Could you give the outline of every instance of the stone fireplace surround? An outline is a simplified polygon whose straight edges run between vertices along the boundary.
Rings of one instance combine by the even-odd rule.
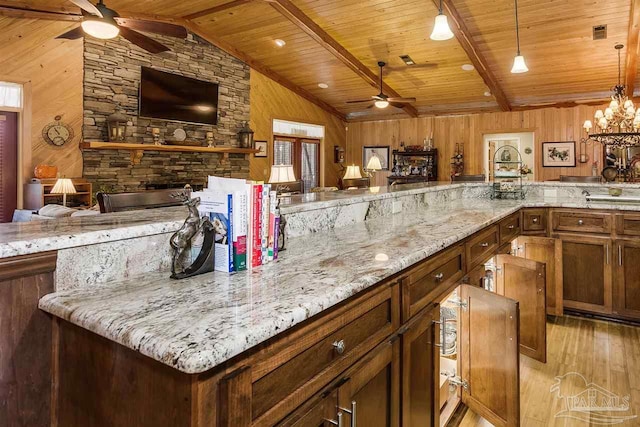
[[[153,143],[151,128],[159,128],[162,141],[170,140],[175,128],[185,129],[188,141],[200,141],[205,146],[206,132],[213,132],[216,146],[237,146],[237,133],[243,122],[249,120],[250,70],[249,66],[190,33],[186,40],[154,35],[152,37],[170,48],[170,52],[151,54],[121,38],[110,40],[84,39],[84,114],[83,141],[107,141],[107,117],[116,112],[129,116],[130,124],[127,129],[127,142]],[[146,151],[139,165],[132,165],[129,150],[102,150],[84,149],[83,154],[83,176],[94,184],[94,191],[134,191],[186,182],[196,185],[204,184],[208,175],[249,178],[249,155],[230,154],[228,160],[216,153],[199,153]],[[217,125],[201,125],[138,117],[138,93],[142,66],[212,82],[219,83],[219,116]]]

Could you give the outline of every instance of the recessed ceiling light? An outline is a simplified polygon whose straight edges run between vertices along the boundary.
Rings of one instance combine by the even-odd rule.
[[[277,46],[279,47],[283,47],[287,44],[286,43],[284,40],[280,39],[275,39],[274,41]]]
[[[487,97],[488,97],[492,96],[491,92],[487,90],[487,91],[484,92],[484,96]]]
[[[328,84],[324,83],[319,83],[318,86],[319,87],[323,89],[327,89],[329,86]]]
[[[475,69],[475,67],[471,64],[464,64],[461,66],[462,70],[467,71],[471,71]]]

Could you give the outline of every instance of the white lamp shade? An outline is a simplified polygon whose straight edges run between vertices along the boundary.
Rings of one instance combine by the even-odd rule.
[[[435,24],[432,32],[429,39],[436,41],[441,41],[448,40],[454,37],[454,35],[449,27],[447,17],[443,14],[439,14],[435,19]]]
[[[361,179],[362,177],[359,166],[353,165],[349,165],[351,166],[347,166],[347,169],[343,179]]]
[[[589,130],[593,128],[593,124],[592,124],[591,120],[586,120],[584,123],[583,127],[588,133],[589,131]]]
[[[627,99],[623,105],[625,109],[628,109],[630,107],[634,107],[633,101],[631,99]]]
[[[96,38],[103,39],[112,39],[118,36],[120,30],[117,26],[111,23],[107,22],[103,20],[93,19],[85,19],[81,24],[82,29],[88,34]]]
[[[389,102],[385,100],[378,100],[374,102],[374,105],[378,108],[383,109],[388,107],[389,106]]]
[[[517,74],[521,73],[525,73],[529,71],[528,67],[526,65],[524,57],[521,55],[517,55],[514,59],[513,68],[512,66],[511,73]]]
[[[271,168],[271,174],[269,179],[269,183],[279,183],[292,182],[296,181],[294,170],[292,165],[273,165]]]
[[[608,120],[611,120],[613,117],[613,109],[611,108],[606,108],[604,113],[604,117]]]
[[[375,155],[373,155],[369,160],[367,164],[365,169],[367,170],[374,171],[382,170],[382,166],[379,157]]]
[[[54,186],[51,191],[51,194],[75,194],[76,190],[73,184],[71,179],[67,178],[59,178],[56,182]]]
[[[598,120],[604,117],[604,114],[602,110],[597,110],[594,116],[596,120],[597,119]]]
[[[617,110],[619,108],[619,104],[616,100],[612,100],[610,103],[609,108],[611,108],[613,110]]]

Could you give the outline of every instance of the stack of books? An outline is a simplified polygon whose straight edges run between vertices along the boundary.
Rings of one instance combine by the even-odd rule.
[[[208,217],[214,226],[215,234],[215,270],[230,273],[254,268],[278,258],[278,238],[280,218],[275,191],[271,190],[270,184],[244,180],[209,176],[207,188],[200,192],[192,192],[192,198],[200,197],[199,210],[202,216]]]

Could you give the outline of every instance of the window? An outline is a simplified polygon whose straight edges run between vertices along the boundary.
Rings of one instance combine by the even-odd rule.
[[[22,108],[22,85],[14,83],[0,81],[0,107]]]
[[[320,185],[320,149],[322,138],[324,138],[324,126],[292,122],[280,120],[274,120],[273,125],[274,140],[273,151],[274,154],[273,159],[273,165],[293,165],[296,178],[304,182],[304,191],[308,193],[311,189]]]

